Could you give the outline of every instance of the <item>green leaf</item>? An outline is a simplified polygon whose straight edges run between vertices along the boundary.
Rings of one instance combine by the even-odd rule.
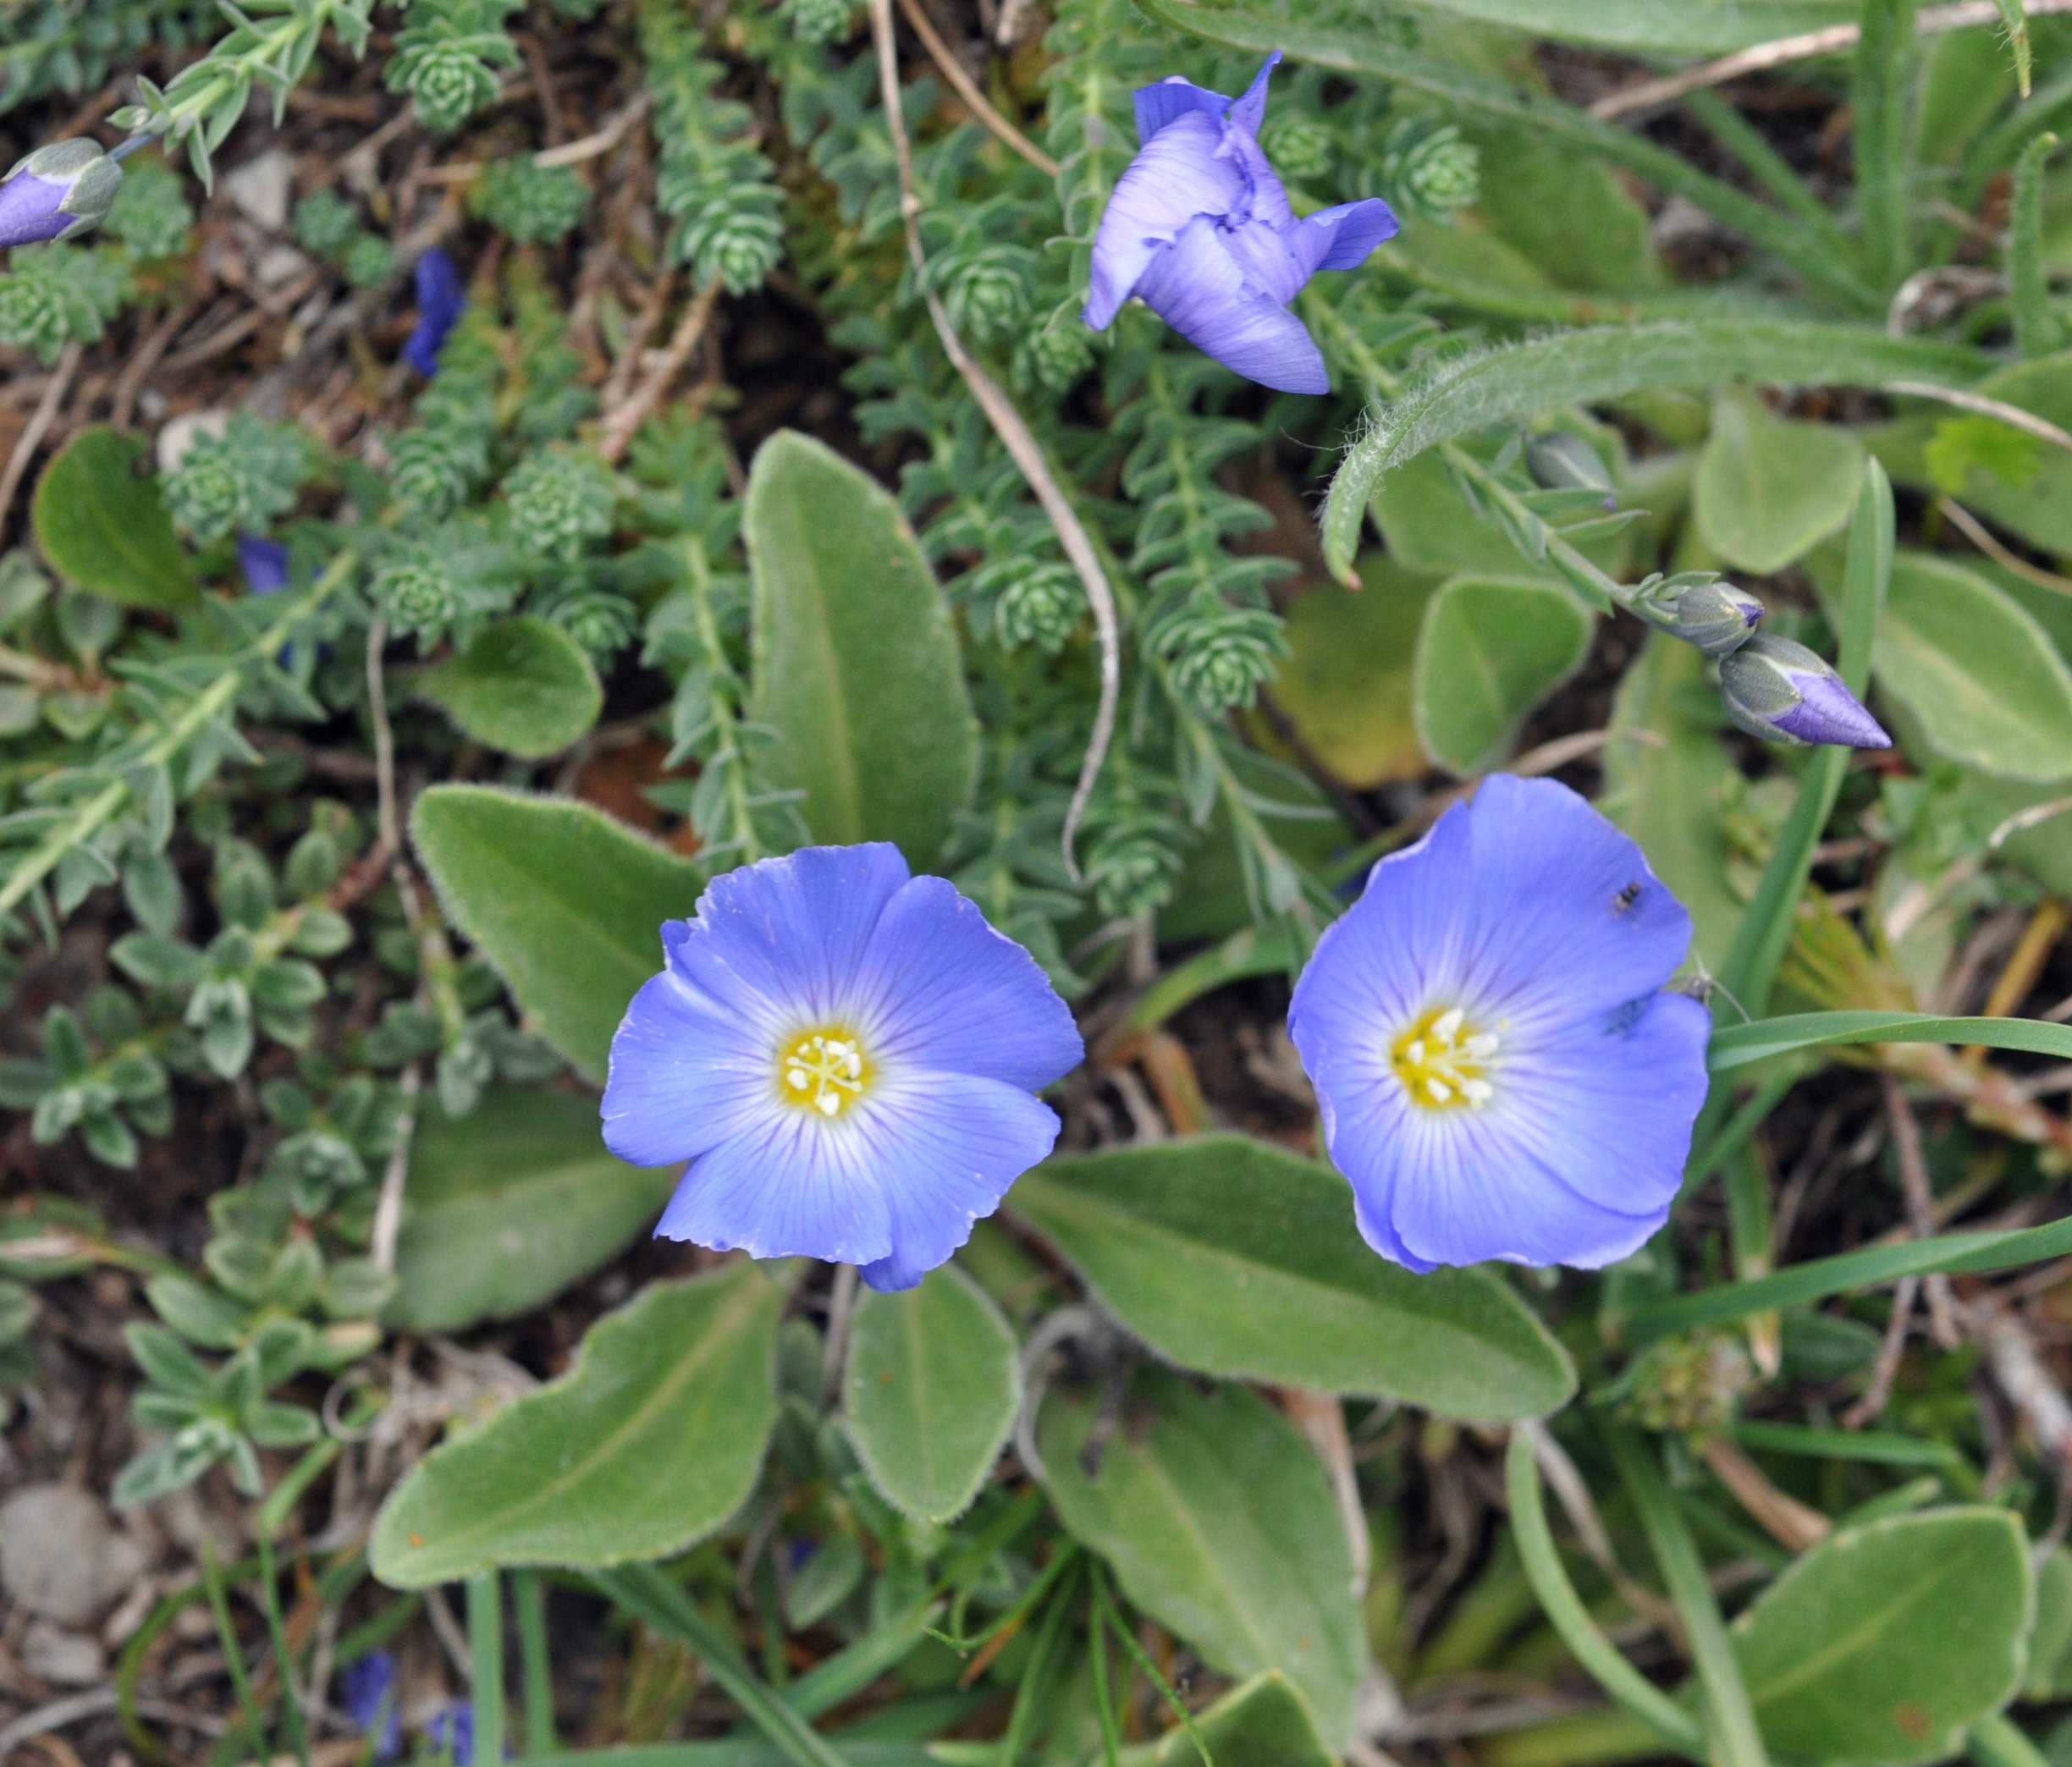
[[[394,1588],[421,1588],[496,1567],[540,1564],[592,1568],[669,1555],[712,1533],[732,1515],[752,1489],[774,1420],[776,1329],[786,1293],[770,1269],[744,1260],[695,1281],[657,1284],[592,1328],[568,1373],[506,1406],[477,1428],[437,1448],[410,1472],[377,1515],[369,1550],[375,1576]]]
[[[1694,917],[1695,953],[1715,970],[1723,963],[1734,942],[1745,909],[1728,883],[1731,857],[1724,828],[1729,795],[1738,776],[1711,712],[1717,696],[1707,679],[1706,659],[1695,649],[1664,635],[1652,635],[1623,677],[1614,699],[1611,740],[1603,750],[1605,787],[1599,807],[1642,847],[1652,867]]]
[[[850,1435],[874,1484],[899,1509],[923,1522],[947,1522],[967,1510],[1003,1445],[1022,1403],[1022,1383],[1015,1337],[994,1302],[957,1268],[946,1265],[929,1274],[918,1287],[898,1293],[868,1293],[856,1310],[844,1384],[844,1401]]]
[[[96,426],[76,435],[46,468],[34,493],[31,517],[37,543],[51,565],[69,582],[122,604],[153,608],[178,608],[196,601],[196,586],[155,479],[135,470],[147,444],[104,426]]]
[[[2004,1017],[1949,1017],[1912,1012],[1855,1010],[1806,1013],[1728,1027],[1715,1032],[1709,1051],[1710,1071],[1722,1073],[1805,1049],[1883,1043],[1970,1044],[2072,1059],[2072,1027],[2036,1021]]]
[[[1220,1136],[1050,1161],[1019,1180],[1009,1199],[1013,1212],[1044,1233],[1075,1268],[1103,1306],[1164,1358],[1206,1373],[1397,1398],[1447,1417],[1496,1420],[1538,1415],[1560,1407],[1573,1395],[1575,1376],[1565,1354],[1502,1281],[1485,1270],[1442,1270],[1418,1277],[1375,1256],[1357,1233],[1349,1186],[1330,1169],[1248,1137]]]
[[[1801,1557],[1763,1594],[1733,1627],[1733,1643],[1765,1738],[1781,1753],[1810,1760],[1903,1763],[1947,1759],[1958,1750],[1964,1728],[2006,1704],[2020,1676],[2032,1604],[2026,1542],[2018,1517],[2004,1509],[1966,1507],[1900,1516],[1838,1532]]]
[[[1330,489],[1323,519],[1326,561],[1342,572],[1357,549],[1365,507],[1386,475],[1441,443],[1563,406],[1614,400],[1651,388],[1719,387],[1747,383],[1881,386],[1898,379],[1963,388],[1981,380],[1990,363],[1980,352],[1845,326],[1737,318],[1570,332],[1441,361],[1408,383],[1395,399],[1375,411],[1369,431],[1348,449]]]
[[[1274,679],[1270,696],[1306,748],[1341,782],[1356,790],[1368,790],[1390,779],[1416,777],[1425,766],[1412,719],[1412,665],[1417,636],[1436,589],[1435,581],[1405,570],[1391,557],[1376,551],[1361,559],[1362,588],[1355,592],[1325,580],[1307,588],[1291,605],[1286,630],[1290,652]]]
[[[1995,0],[2014,68],[2020,96],[2025,99],[2031,95],[2032,74],[2032,51],[2025,0]]]
[[[1717,401],[1712,431],[1701,453],[1694,487],[1694,515],[1703,542],[1728,564],[1761,575],[1778,572],[1841,527],[1847,520],[1860,485],[1864,450],[1854,435],[1832,426],[1781,419],[1754,396],[1738,394]]]
[[[1972,449],[1973,461],[1956,496],[1970,509],[2048,553],[2072,553],[2072,453],[2055,445],[2031,446],[2027,432],[2002,425],[2011,438],[2005,450]],[[2064,427],[2072,425],[2072,350],[2013,364],[1979,383],[1971,390]],[[1937,482],[1930,458],[1937,434],[1949,420],[1948,408],[1937,405],[1864,432],[1864,438],[1898,483],[1927,493],[1949,488]],[[2003,459],[2027,464],[2001,476],[1991,469]]]
[[[2004,778],[2042,783],[2072,777],[2072,670],[2035,617],[1982,574],[1927,553],[1901,552],[1896,558],[1874,649],[1874,671],[1882,691],[1901,702],[1918,720],[1926,740],[1937,753]],[[1815,573],[1824,597],[1831,597],[1839,575],[1831,563]]]
[[[1647,210],[1609,168],[1592,159],[1546,153],[1542,141],[1528,129],[1482,130],[1475,140],[1480,159],[1480,211],[1499,236],[1538,268],[1565,287],[1615,294],[1656,289],[1666,280]]]
[[[1380,482],[1370,511],[1386,542],[1387,554],[1401,566],[1439,575],[1469,575],[1559,584],[1563,580],[1553,565],[1535,566],[1500,526],[1470,504],[1445,460],[1436,452],[1418,457]],[[1622,531],[1584,537],[1577,547],[1591,561],[1614,575],[1623,573],[1629,538]]]
[[[495,622],[479,630],[464,649],[415,677],[414,691],[441,706],[470,738],[521,759],[543,759],[568,747],[593,727],[603,705],[602,688],[587,652],[567,632],[542,619],[521,615]]]
[[[1629,52],[1679,56],[1718,55],[1807,31],[1854,23],[1858,0],[1678,0],[1668,6],[1657,0],[1409,0],[1420,10],[1516,30],[1529,35]]]
[[[745,532],[753,575],[754,716],[777,733],[780,771],[804,792],[802,812],[815,839],[829,843],[894,840],[918,869],[934,862],[977,783],[977,730],[947,604],[895,500],[862,471],[813,439],[787,430],[771,438],[756,454],[745,500]]]
[[[2022,1688],[2023,1698],[2034,1702],[2053,1701],[2072,1697],[2072,1550],[2061,1546],[2053,1550],[2036,1570],[2035,1619],[2027,1642]]]
[[[454,922],[496,965],[536,1030],[589,1079],[603,1083],[610,1040],[634,991],[661,969],[660,925],[692,912],[701,888],[701,872],[585,804],[472,785],[433,786],[420,796],[411,820],[411,837]]]
[[[1137,1373],[1123,1423],[1101,1440],[1094,1473],[1082,1461],[1101,1409],[1094,1395],[1057,1393],[1044,1406],[1038,1428],[1045,1485],[1067,1530],[1110,1563],[1131,1601],[1195,1647],[1217,1670],[1239,1676],[1279,1669],[1308,1700],[1327,1740],[1342,1742],[1349,1730],[1364,1655],[1347,1539],[1323,1468],[1294,1425],[1247,1389],[1226,1384],[1204,1395],[1177,1376],[1149,1367]]]
[[[594,1098],[533,1089],[488,1092],[473,1114],[457,1120],[427,1109],[413,1137],[396,1261],[400,1288],[387,1317],[391,1326],[422,1332],[452,1332],[485,1320],[518,1318],[608,1262],[655,1219],[677,1180],[675,1169],[642,1170],[614,1159],[603,1148]]]
[[[2044,356],[2063,343],[2063,328],[2053,307],[2043,236],[2044,166],[2058,143],[2057,135],[2044,131],[2023,150],[2014,170],[2009,245],[2009,277],[2018,351],[2025,359]],[[2024,65],[2022,84],[2026,90],[2026,36],[2019,38]],[[2002,0],[2003,8],[2013,7],[2019,18],[2020,0]]]
[[[1419,738],[1431,758],[1458,775],[1483,772],[1507,755],[1525,715],[1579,669],[1589,651],[1595,621],[1565,590],[1530,582],[1461,576],[1441,586],[1419,634],[1413,669],[1413,710]]]
[[[1337,1758],[1318,1733],[1315,1718],[1303,1697],[1283,1675],[1270,1671],[1244,1682],[1192,1719],[1193,1730],[1221,1767],[1335,1767]],[[1121,1767],[1199,1767],[1201,1757],[1186,1727],[1177,1726],[1155,1743],[1123,1749],[1118,1758]]]

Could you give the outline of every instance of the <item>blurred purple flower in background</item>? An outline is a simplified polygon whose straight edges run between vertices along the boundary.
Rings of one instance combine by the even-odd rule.
[[[351,1723],[371,1740],[375,1761],[389,1761],[401,1753],[401,1740],[394,1660],[388,1652],[377,1650],[347,1665],[339,1675],[340,1706]]]
[[[1662,990],[1684,957],[1693,932],[1689,916],[1653,874],[1639,847],[1561,784],[1497,775],[1484,780],[1470,803],[1451,807],[1418,845],[1378,862],[1359,900],[1325,932],[1295,989],[1288,1028],[1317,1093],[1331,1157],[1353,1186],[1358,1228],[1375,1251],[1414,1271],[1491,1259],[1597,1268],[1632,1253],[1663,1224],[1679,1186],[1695,1117],[1706,1093],[1710,1013],[1696,999]]]
[[[1353,269],[1397,230],[1397,220],[1385,201],[1369,199],[1329,208],[1298,222],[1280,179],[1259,145],[1268,80],[1281,55],[1276,51],[1237,101],[1176,77],[1136,91],[1135,104],[1140,151],[1117,182],[1094,237],[1085,324],[1104,329],[1133,294],[1197,347],[1238,374],[1272,388],[1298,393],[1323,393],[1330,385],[1320,351],[1289,305],[1315,271]]]
[[[433,247],[420,256],[415,267],[414,278],[418,320],[402,351],[405,361],[428,379],[437,373],[438,352],[466,307],[465,285],[453,258],[443,248]]]
[[[637,991],[614,1039],[602,1110],[605,1142],[618,1157],[643,1166],[690,1161],[656,1234],[761,1258],[802,1255],[856,1265],[875,1290],[910,1288],[967,1240],[974,1220],[990,1214],[1015,1179],[1051,1151],[1061,1122],[1033,1094],[1079,1062],[1084,1049],[1070,1012],[1035,961],[944,878],[912,876],[895,845],[805,848],[714,878],[698,901],[695,918],[662,926],[666,968]]]
[[[124,175],[119,164],[91,140],[73,139],[47,145],[19,161],[0,183],[0,248],[46,242],[90,229],[107,214],[121,186]]]
[[[289,573],[288,552],[281,544],[248,534],[240,534],[237,544],[237,557],[249,592],[256,595],[272,594],[288,585]]]
[[[1824,659],[1805,646],[1778,636],[1758,632],[1720,663],[1722,698],[1732,723],[1761,739],[1798,746],[1825,744],[1868,749],[1890,748],[1891,738]]]
[[[465,1704],[454,1704],[433,1714],[425,1726],[425,1738],[437,1759],[449,1761],[452,1767],[471,1767],[475,1753],[475,1736],[472,1708]]]

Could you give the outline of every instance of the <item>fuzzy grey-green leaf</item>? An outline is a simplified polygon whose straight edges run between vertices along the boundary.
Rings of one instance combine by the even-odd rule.
[[[657,1284],[591,1329],[570,1372],[548,1386],[512,1401],[477,1428],[437,1448],[408,1474],[377,1515],[369,1552],[375,1575],[393,1588],[421,1588],[499,1566],[543,1564],[594,1567],[669,1555],[709,1533],[734,1513],[752,1489],[775,1418],[775,1340],[785,1291],[769,1269],[744,1260],[695,1281]]]
[[[953,1264],[930,1272],[918,1286],[898,1293],[867,1293],[856,1309],[844,1385],[844,1403],[851,1437],[877,1489],[901,1510],[923,1522],[947,1522],[967,1508],[1004,1443],[1021,1404],[1022,1384],[1015,1337],[992,1301]]]
[[[1861,444],[1844,429],[1777,417],[1750,394],[1725,395],[1715,403],[1712,430],[1701,453],[1693,491],[1695,519],[1704,540],[1728,565],[1764,575],[1781,570],[1846,523],[1861,481],[1864,454]]]
[[[568,747],[593,727],[603,704],[603,693],[595,669],[581,644],[558,626],[532,616],[516,616],[483,627],[460,651],[418,674],[413,685],[417,694],[440,705],[469,737],[522,760],[545,758]]]
[[[1943,1759],[1956,1751],[1965,1727],[2000,1708],[2016,1691],[2034,1603],[2026,1543],[2019,1518],[2006,1510],[1980,1506],[1900,1516],[1840,1531],[1799,1558],[1734,1624],[1733,1646],[1765,1738],[1778,1753],[1808,1760],[1902,1763]]]
[[[1303,1693],[1327,1742],[1344,1742],[1364,1661],[1347,1538],[1321,1465],[1293,1424],[1244,1387],[1224,1384],[1204,1395],[1177,1375],[1148,1367],[1137,1373],[1121,1425],[1104,1439],[1093,1473],[1082,1459],[1100,1407],[1094,1395],[1057,1393],[1045,1404],[1038,1429],[1045,1484],[1066,1528],[1111,1564],[1129,1599],[1196,1648],[1215,1668],[1239,1676],[1278,1669]]]
[[[80,431],[45,469],[32,498],[31,520],[37,542],[48,563],[67,581],[112,601],[141,608],[173,608],[187,606],[196,598],[195,584],[156,480],[136,471],[146,444],[104,425]]]
[[[586,804],[476,786],[434,785],[421,795],[411,819],[411,838],[455,922],[495,964],[539,1033],[591,1080],[603,1083],[612,1036],[635,989],[662,968],[660,925],[692,913],[702,883],[699,871]]]
[[[388,1313],[390,1324],[417,1331],[455,1331],[482,1320],[517,1318],[603,1264],[654,1220],[676,1181],[676,1170],[634,1168],[612,1157],[603,1146],[595,1099],[565,1093],[512,1089],[490,1092],[470,1116],[455,1121],[428,1109],[413,1135],[396,1267],[400,1289]]]
[[[814,838],[824,842],[895,841],[918,870],[934,863],[977,783],[977,730],[948,605],[895,500],[868,476],[814,439],[785,430],[762,445],[751,469],[743,524],[753,578],[754,716],[776,733],[779,771],[803,793],[802,812]]]
[[[1460,576],[1441,586],[1420,631],[1413,669],[1413,717],[1420,740],[1432,759],[1459,775],[1476,773],[1502,759],[1526,714],[1578,669],[1588,652],[1595,622],[1566,590],[1536,583]]]
[[[1539,1415],[1559,1408],[1573,1392],[1574,1373],[1565,1354],[1499,1278],[1484,1270],[1444,1270],[1416,1276],[1376,1257],[1357,1233],[1349,1186],[1326,1167],[1248,1137],[1219,1136],[1050,1161],[1017,1181],[1008,1207],[1052,1241],[1106,1308],[1165,1358],[1203,1373],[1397,1398],[1448,1417],[1495,1420]]]

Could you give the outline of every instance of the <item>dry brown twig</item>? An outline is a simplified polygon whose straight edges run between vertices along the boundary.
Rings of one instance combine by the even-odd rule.
[[[66,345],[41,399],[18,440],[3,473],[0,473],[0,524],[4,524],[28,465],[54,421],[71,387],[84,353],[84,346],[76,342]]]
[[[598,449],[605,460],[614,464],[622,457],[640,425],[658,409],[668,389],[694,351],[707,327],[720,289],[716,280],[707,283],[693,299],[659,360],[642,377],[638,386],[606,416]]]
[[[882,105],[895,152],[908,252],[923,300],[944,350],[1039,502],[1085,589],[1098,633],[1100,663],[1099,698],[1094,726],[1061,832],[1061,846],[1067,867],[1076,882],[1079,877],[1074,841],[1114,733],[1119,702],[1121,671],[1119,623],[1114,597],[1092,540],[1045,459],[1040,444],[1008,396],[968,352],[933,289],[918,225],[921,210],[901,98],[892,0],[868,0],[879,69]]]
[[[950,85],[981,122],[1010,148],[1048,176],[1055,178],[1061,168],[1057,162],[1042,150],[992,105],[934,27],[921,0],[899,0],[903,14]]]

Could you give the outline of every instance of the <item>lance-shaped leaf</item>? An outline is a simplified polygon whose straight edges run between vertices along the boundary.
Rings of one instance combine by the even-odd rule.
[[[777,1327],[786,1291],[768,1268],[743,1261],[696,1281],[657,1285],[591,1329],[568,1373],[505,1406],[478,1428],[433,1450],[392,1494],[377,1517],[369,1551],[374,1574],[394,1588],[420,1588],[500,1566],[529,1565],[598,1567],[669,1555],[713,1532],[734,1513],[752,1489],[774,1421]]]

